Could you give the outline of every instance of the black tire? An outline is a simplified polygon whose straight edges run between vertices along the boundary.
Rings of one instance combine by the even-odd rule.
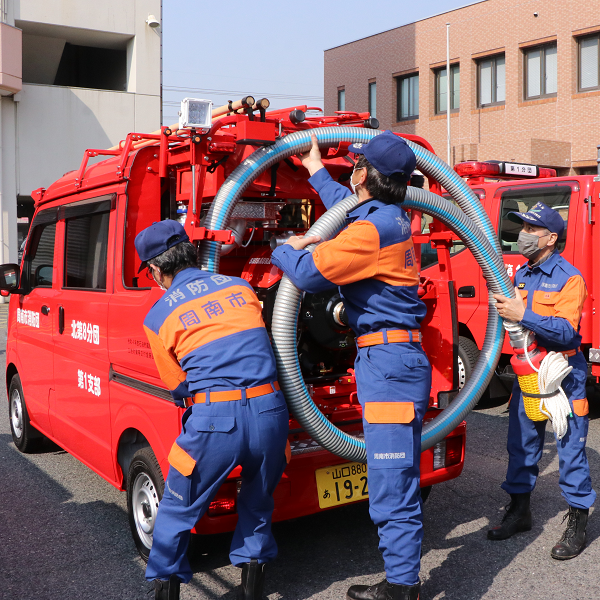
[[[10,384],[8,397],[9,405],[9,415],[10,427],[13,441],[17,449],[23,453],[32,453],[38,449],[43,438],[42,434],[31,425],[26,405],[22,387],[19,375],[15,374],[12,379]]]
[[[147,447],[139,450],[135,453],[129,467],[127,478],[127,503],[129,523],[133,539],[140,555],[147,562],[152,544],[153,532],[159,503],[162,498],[164,489],[164,479],[157,460],[151,448]]]
[[[458,389],[462,389],[470,377],[472,373],[479,356],[480,352],[476,344],[471,339],[461,336],[459,338],[458,361]]]

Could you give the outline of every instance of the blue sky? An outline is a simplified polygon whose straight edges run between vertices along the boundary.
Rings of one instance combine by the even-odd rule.
[[[401,2],[397,0],[305,0],[298,2],[267,0],[249,3],[188,0],[174,0],[163,2],[163,123],[170,124],[176,122],[179,102],[184,97],[209,98],[218,106],[230,99],[235,100],[249,93],[257,98],[269,97],[273,109],[298,104],[323,106],[323,51],[327,49],[472,3],[468,0],[431,0],[423,2]]]

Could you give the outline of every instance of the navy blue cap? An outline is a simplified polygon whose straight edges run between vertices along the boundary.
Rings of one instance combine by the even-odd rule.
[[[182,242],[190,242],[189,238],[184,228],[179,222],[172,220],[164,220],[155,223],[138,233],[134,241],[137,252],[142,262],[140,267],[138,273],[146,266],[146,261],[158,256],[170,248]]]
[[[507,218],[512,221],[519,223],[526,222],[534,226],[544,227],[552,233],[556,233],[559,240],[563,237],[565,222],[559,213],[542,202],[538,202],[527,212],[518,212],[514,211],[508,213]]]
[[[387,130],[373,138],[367,143],[356,143],[349,146],[349,151],[356,154],[363,154],[370,164],[381,173],[386,176],[401,182],[408,182],[416,166],[416,158],[414,153],[411,148],[407,145],[404,139],[394,134],[389,130]]]

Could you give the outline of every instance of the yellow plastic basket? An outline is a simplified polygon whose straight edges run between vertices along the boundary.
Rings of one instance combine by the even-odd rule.
[[[538,385],[538,373],[534,373],[527,375],[518,376],[519,383],[523,396],[523,400],[526,414],[531,421],[541,421],[548,420],[548,417],[540,411],[540,399],[527,396],[527,392],[534,394],[538,394],[540,393]]]

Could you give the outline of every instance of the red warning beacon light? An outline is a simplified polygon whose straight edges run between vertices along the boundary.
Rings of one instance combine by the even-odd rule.
[[[454,169],[459,176],[470,178],[527,179],[537,178],[536,179],[556,177],[556,170],[535,165],[522,163],[517,163],[501,161],[468,161],[456,164]]]

